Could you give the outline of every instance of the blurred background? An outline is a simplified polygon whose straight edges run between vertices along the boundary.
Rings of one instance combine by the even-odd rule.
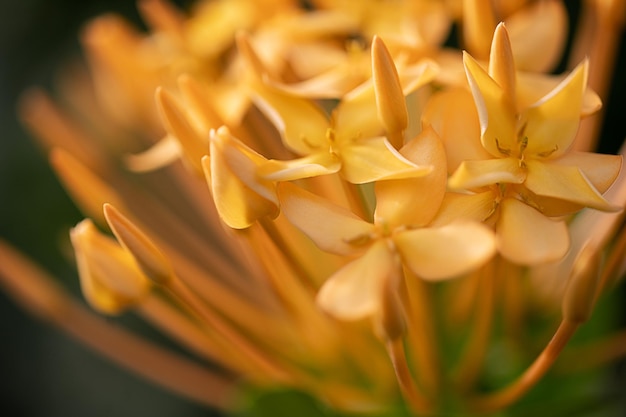
[[[76,275],[54,243],[65,238],[68,229],[82,219],[52,174],[44,157],[32,142],[17,120],[15,108],[20,93],[32,85],[50,87],[63,62],[79,55],[78,35],[84,22],[100,13],[114,11],[124,15],[138,26],[142,25],[133,0],[24,0],[20,1],[0,0],[0,238],[7,240],[31,256],[78,294]],[[0,291],[0,415],[19,417],[92,416],[140,417],[145,416],[212,416],[212,412],[176,397],[119,369],[54,329],[28,316]],[[601,151],[614,153],[626,135],[626,76],[625,45],[622,41],[619,65],[615,73],[614,88],[608,102]],[[626,398],[626,370],[623,362],[609,369],[610,391]],[[626,325],[626,299],[623,287],[612,311],[616,321]],[[140,328],[131,315],[122,319],[128,326]],[[598,414],[592,409],[588,415],[623,415],[619,414]],[[177,1],[183,7],[187,7],[191,1]],[[626,406],[611,409],[624,411]]]
[[[0,0],[0,237],[12,243],[53,273],[78,295],[75,271],[65,263],[56,243],[65,238],[68,229],[82,218],[53,176],[43,155],[20,125],[15,109],[19,94],[32,85],[50,87],[63,62],[79,56],[78,35],[85,21],[104,12],[114,11],[122,14],[137,25],[141,25],[134,0],[26,0],[22,1]],[[98,356],[58,331],[28,316],[0,291],[0,415],[13,417],[108,416],[122,417],[161,416],[213,416],[212,412],[181,399],[130,374]],[[142,327],[131,315],[122,319],[131,327]]]

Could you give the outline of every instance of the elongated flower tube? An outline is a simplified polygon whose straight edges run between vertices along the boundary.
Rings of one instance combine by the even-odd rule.
[[[26,176],[39,169],[23,168],[21,155],[3,158],[1,235],[0,248],[0,286],[27,311],[131,371],[193,403],[218,410],[223,416],[399,417],[465,415],[576,415],[615,403],[615,394],[596,387],[623,386],[607,365],[626,358],[626,331],[619,326],[620,284],[626,270],[624,147],[615,155],[592,153],[602,119],[596,115],[604,104],[609,121],[618,91],[609,87],[624,19],[618,1],[587,1],[579,7],[559,0],[401,0],[389,1],[199,0],[188,9],[165,0],[141,0],[137,6],[148,31],[139,30],[119,16],[106,15],[87,25],[81,38],[88,61],[60,73],[56,97],[32,88],[19,103],[19,116],[38,141],[60,182],[83,216],[59,222],[76,225],[68,231],[53,226],[54,200]],[[26,249],[30,234],[50,259],[52,240],[71,264],[58,275],[75,274],[91,313],[6,240]],[[105,379],[81,366],[81,385],[64,405],[106,392]],[[6,396],[33,398],[8,366]],[[46,402],[46,393],[63,389],[61,384],[53,390],[36,389],[45,415],[60,413]],[[111,405],[117,415],[145,407],[124,402]],[[52,370],[36,380],[38,389],[57,376]],[[10,349],[28,325],[3,340]],[[47,371],[50,364],[28,354],[25,359]],[[57,363],[56,344],[39,343]],[[187,414],[156,405],[155,415]],[[24,212],[25,222],[8,213]],[[3,188],[17,177],[17,187]],[[573,378],[576,369],[591,370]],[[613,146],[624,139],[616,132]]]

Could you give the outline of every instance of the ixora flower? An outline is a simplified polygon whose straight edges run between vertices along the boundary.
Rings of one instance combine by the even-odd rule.
[[[195,402],[240,416],[291,415],[399,417],[497,413],[503,416],[569,410],[572,397],[581,397],[576,378],[549,371],[561,355],[571,355],[582,368],[624,356],[623,330],[567,346],[580,327],[591,328],[603,317],[591,314],[625,273],[626,235],[623,231],[626,176],[621,170],[622,155],[592,154],[593,131],[580,126],[599,109],[603,92],[593,93],[599,73],[610,76],[609,58],[593,51],[562,76],[540,72],[555,63],[567,34],[562,1],[464,2],[288,1],[206,0],[186,14],[164,0],[143,0],[140,9],[152,31],[144,35],[116,17],[99,18],[84,33],[90,69],[65,81],[66,106],[59,104],[37,89],[25,95],[20,108],[22,118],[48,151],[52,168],[86,218],[68,232],[82,292],[95,313],[76,302],[41,269],[5,242],[0,242],[0,284],[25,308],[132,371]],[[107,317],[133,313],[191,354],[160,346]],[[583,11],[614,30],[621,2],[586,2]],[[468,52],[441,46],[453,22],[462,22]],[[607,32],[588,31],[574,42],[576,52],[601,41]],[[303,392],[310,400],[296,403],[311,410],[290,409]],[[512,43],[498,16],[510,23]],[[572,391],[558,394],[565,380]],[[546,15],[558,22],[546,28]],[[532,23],[541,16],[541,31]]]

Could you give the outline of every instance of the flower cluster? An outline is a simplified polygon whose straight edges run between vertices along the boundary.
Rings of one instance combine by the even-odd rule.
[[[142,34],[117,16],[103,16],[89,24],[83,36],[88,68],[70,76],[64,85],[67,108],[53,102],[43,91],[32,90],[23,97],[22,117],[48,150],[53,169],[87,218],[70,231],[82,292],[92,308],[107,316],[133,311],[201,359],[197,362],[146,342],[76,305],[42,272],[6,244],[0,245],[2,283],[31,309],[135,371],[187,397],[218,408],[233,408],[233,394],[245,386],[303,390],[335,410],[369,413],[399,412],[403,407],[418,416],[457,411],[487,412],[512,406],[544,376],[575,332],[589,317],[599,296],[624,274],[625,235],[621,231],[621,210],[626,202],[626,178],[620,175],[622,156],[591,153],[598,133],[591,123],[607,90],[598,80],[611,75],[603,53],[588,46],[620,33],[624,6],[618,1],[588,1],[581,14],[607,27],[605,32],[582,30],[571,51],[571,68],[560,76],[551,73],[562,56],[567,38],[567,12],[562,1],[309,0],[202,0],[187,14],[164,0],[142,0],[138,6],[151,32]],[[542,336],[537,342],[546,346],[533,363],[531,348],[526,370],[495,387],[485,374],[485,358],[491,347],[504,344],[523,350],[527,319],[553,324],[554,338]],[[461,49],[451,47],[450,29],[459,28]]]

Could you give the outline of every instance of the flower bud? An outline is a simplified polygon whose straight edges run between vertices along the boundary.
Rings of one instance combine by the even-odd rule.
[[[127,252],[111,238],[99,232],[91,220],[86,219],[70,231],[71,241],[75,251],[82,292],[93,308],[105,314],[118,314],[140,302],[148,293],[150,284],[135,263],[131,255]]]
[[[147,278],[159,285],[164,285],[173,277],[174,273],[169,261],[165,256],[147,236],[135,225],[110,204],[104,204],[104,213],[108,223],[120,244],[130,253]]]

